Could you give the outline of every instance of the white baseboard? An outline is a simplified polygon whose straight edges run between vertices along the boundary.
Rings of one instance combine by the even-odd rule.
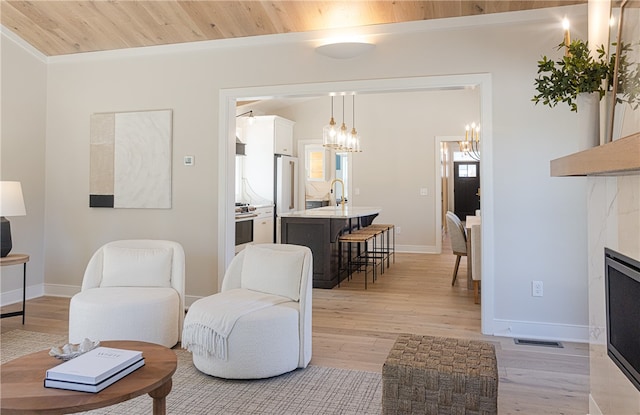
[[[434,254],[439,253],[435,246],[419,245],[396,245],[395,250],[400,253],[423,253]]]
[[[23,294],[22,288],[18,289],[0,293],[0,306],[3,306],[22,302]],[[41,283],[36,285],[28,286],[26,288],[26,298],[27,300],[43,296],[44,295],[43,286]]]
[[[588,326],[509,320],[493,319],[493,335],[506,337],[576,342],[581,343],[589,343],[589,330]],[[62,297],[71,297],[80,291],[81,287],[77,286],[56,284],[40,284],[27,287],[26,298],[33,299],[44,295]],[[5,292],[0,294],[0,306],[22,302],[22,289]],[[187,308],[202,296],[186,295],[184,304]],[[402,246],[402,252],[419,252],[412,249],[420,246]],[[400,247],[395,248],[400,252]],[[412,250],[404,250],[411,247]],[[423,245],[422,248],[429,248]]]
[[[603,414],[599,407],[593,398],[592,394],[590,392],[589,397],[589,414],[592,415],[603,415]]]
[[[581,343],[589,343],[589,327],[585,325],[575,325],[539,322],[493,319],[493,335],[498,336],[539,340],[544,340],[565,341]]]
[[[77,293],[81,291],[81,287],[72,285],[52,284],[46,284],[44,289],[45,295],[57,297],[71,297]]]

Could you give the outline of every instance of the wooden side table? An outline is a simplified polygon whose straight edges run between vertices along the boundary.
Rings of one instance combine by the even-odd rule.
[[[0,266],[6,266],[23,264],[23,289],[22,310],[13,312],[3,313],[0,315],[0,319],[1,318],[16,316],[22,315],[22,323],[24,326],[25,320],[26,289],[26,264],[29,260],[29,255],[23,254],[10,254],[5,257],[0,258]]]

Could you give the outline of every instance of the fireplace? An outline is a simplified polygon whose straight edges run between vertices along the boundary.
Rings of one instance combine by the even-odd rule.
[[[621,370],[637,389],[640,390],[640,261],[628,257],[609,248],[605,248],[605,287],[607,342],[607,354]]]

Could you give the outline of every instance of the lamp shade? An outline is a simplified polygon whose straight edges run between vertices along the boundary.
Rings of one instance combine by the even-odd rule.
[[[14,181],[0,181],[0,216],[22,216],[26,215],[26,211],[20,182]]]

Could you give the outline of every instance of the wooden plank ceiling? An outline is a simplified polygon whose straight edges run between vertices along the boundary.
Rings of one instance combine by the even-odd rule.
[[[21,1],[1,0],[0,23],[47,56],[199,41],[370,25],[502,12],[580,4],[588,0],[541,0],[519,1],[508,0],[368,1],[353,0],[349,1],[201,1],[129,1],[73,1],[55,0]]]

